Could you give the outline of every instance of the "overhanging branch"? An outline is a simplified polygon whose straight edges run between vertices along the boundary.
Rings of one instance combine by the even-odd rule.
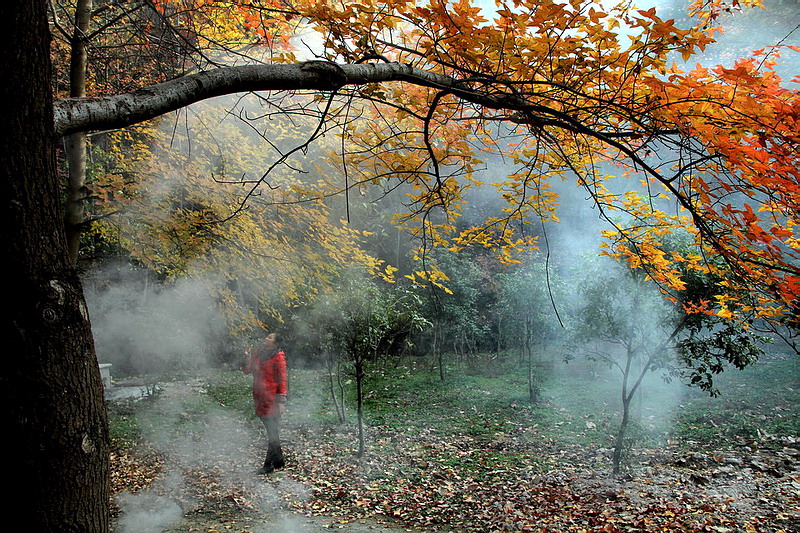
[[[105,97],[71,98],[56,100],[54,107],[55,131],[58,137],[75,132],[121,128],[147,120],[209,98],[243,92],[308,90],[313,91],[335,91],[345,86],[396,81],[403,81],[449,93],[462,100],[489,109],[515,111],[524,113],[552,126],[576,130],[576,120],[564,113],[530,101],[525,95],[513,90],[489,92],[485,87],[492,80],[462,79],[416,68],[402,63],[371,63],[345,64],[322,61],[308,61],[291,64],[274,64],[225,67],[190,75],[128,93]],[[611,134],[607,132],[591,132],[597,135]]]
[[[454,78],[420,70],[400,63],[383,63],[339,64],[323,61],[309,61],[295,64],[253,65],[221,68],[190,75],[128,93],[106,97],[61,99],[56,101],[54,107],[55,131],[59,137],[74,132],[119,128],[138,123],[212,97],[251,91],[278,91],[301,90],[333,91],[347,85],[359,85],[392,81],[408,81],[418,85],[443,89],[461,89],[462,82]],[[495,108],[499,102],[491,102]]]

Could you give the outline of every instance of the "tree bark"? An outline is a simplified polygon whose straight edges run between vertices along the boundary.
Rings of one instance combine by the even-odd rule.
[[[623,410],[622,419],[615,438],[612,459],[612,473],[615,477],[621,474],[622,466],[622,459],[626,434],[629,421],[629,399],[623,399]]]
[[[65,137],[68,166],[68,183],[64,219],[68,250],[70,262],[73,266],[77,264],[80,245],[80,238],[84,222],[86,187],[87,136],[85,132],[77,132]],[[75,12],[75,26],[71,44],[70,67],[70,96],[78,98],[86,97],[87,40],[93,0],[79,0]]]
[[[629,421],[630,409],[630,404],[633,393],[641,382],[643,375],[641,375],[629,392],[628,385],[631,371],[631,367],[635,353],[633,346],[628,345],[626,349],[626,363],[623,370],[622,399],[622,419],[615,440],[612,458],[612,471],[613,475],[619,475],[621,472],[621,467],[625,437]]]
[[[0,64],[4,73],[1,98],[5,119],[0,132],[0,191],[7,204],[2,211],[1,249],[7,265],[7,309],[1,330],[7,353],[0,379],[0,399],[3,405],[1,418],[5,436],[6,478],[11,485],[3,503],[17,516],[24,516],[28,530],[46,532],[102,532],[108,530],[109,479],[107,422],[101,378],[95,356],[89,320],[78,275],[68,262],[56,173],[47,9],[45,0],[25,2],[5,2],[0,5]]]
[[[529,102],[513,94],[493,94],[471,88],[469,84],[453,77],[423,70],[401,63],[372,63],[346,64],[315,60],[291,64],[267,64],[220,68],[186,76],[129,93],[104,97],[69,98],[56,101],[54,113],[56,135],[61,136],[80,131],[92,131],[124,127],[150,119],[212,97],[251,91],[334,91],[346,86],[395,81],[404,81],[420,86],[438,89],[485,108],[547,112],[554,114],[562,127],[579,128],[570,117]]]
[[[356,390],[358,437],[358,448],[357,455],[359,458],[364,456],[365,450],[364,420],[363,403],[363,390],[364,368],[364,359],[360,356],[355,356],[357,357],[354,363],[355,370]]]

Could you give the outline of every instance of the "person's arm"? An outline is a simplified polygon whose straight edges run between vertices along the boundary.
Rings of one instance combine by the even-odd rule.
[[[276,401],[282,405],[286,403],[288,386],[287,379],[287,366],[284,354],[281,352],[276,359]]]

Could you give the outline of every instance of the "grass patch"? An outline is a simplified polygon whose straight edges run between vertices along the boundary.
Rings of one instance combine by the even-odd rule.
[[[530,438],[549,438],[566,444],[601,447],[610,445],[621,415],[621,376],[589,363],[555,366],[556,371],[540,377],[541,401],[532,405],[528,403],[525,371],[508,363],[501,373],[491,375],[474,374],[451,364],[445,383],[421,361],[412,361],[407,364],[373,370],[367,379],[365,405],[368,423],[393,428],[423,428],[451,436],[464,435],[488,440],[499,434],[526,428],[537,428]],[[659,376],[649,375],[633,405],[638,444],[657,444],[673,438],[717,446],[722,438],[734,444],[766,434],[797,436],[800,432],[800,422],[793,414],[800,401],[800,389],[795,385],[800,375],[800,360],[794,356],[766,360],[744,371],[728,370],[716,379],[722,395],[716,399],[677,382],[667,383]]]
[[[382,434],[431,435],[438,439],[472,438],[486,454],[473,453],[452,458],[453,465],[469,470],[477,464],[490,464],[502,470],[504,462],[520,461],[522,457],[506,450],[494,450],[493,444],[512,434],[521,442],[542,442],[593,449],[608,447],[620,421],[619,376],[587,364],[553,365],[554,371],[540,377],[541,402],[528,404],[526,371],[513,359],[496,362],[501,372],[484,373],[468,372],[466,366],[449,365],[444,383],[426,359],[408,359],[371,368],[365,383],[365,416],[367,425]],[[794,414],[800,398],[797,385],[800,374],[800,359],[793,357],[768,359],[744,371],[729,370],[717,378],[722,397],[714,398],[679,384],[666,385],[656,377],[645,383],[641,401],[635,405],[637,444],[647,445],[674,439],[692,446],[725,447],[766,436],[800,436],[800,421]],[[211,371],[204,381],[206,394],[194,396],[177,405],[157,407],[151,399],[109,405],[111,438],[119,447],[127,447],[154,431],[180,433],[194,430],[213,410],[222,408],[252,417],[251,377],[235,371]],[[324,426],[337,423],[325,371],[308,369],[290,369],[288,423]],[[347,424],[356,422],[351,381],[347,399]]]
[[[109,434],[111,441],[115,447],[123,449],[130,449],[134,447],[141,441],[142,435],[138,406],[132,401],[126,401],[122,402],[112,402],[108,403],[109,428]]]
[[[209,396],[217,402],[220,406],[238,411],[244,414],[252,413],[253,407],[253,402],[251,389],[252,377],[241,372],[218,372],[206,379],[206,389]]]
[[[675,434],[681,438],[707,446],[719,446],[721,441],[732,446],[767,436],[800,436],[800,419],[795,415],[800,399],[800,379],[800,359],[795,356],[786,356],[765,361],[741,371],[730,370],[715,378],[720,392],[720,397],[712,398],[693,390],[677,414]]]
[[[407,365],[372,370],[366,382],[365,407],[368,423],[396,428],[422,427],[453,435],[463,434],[479,437],[510,429],[508,416],[499,416],[513,401],[509,398],[520,394],[513,388],[512,382],[502,377],[489,377],[456,372],[451,368],[446,380],[442,382],[436,373],[429,370],[420,362],[412,360]]]

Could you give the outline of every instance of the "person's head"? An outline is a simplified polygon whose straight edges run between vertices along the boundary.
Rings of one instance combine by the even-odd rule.
[[[270,332],[264,339],[264,343],[267,348],[272,349],[277,349],[281,343],[281,339],[279,334],[275,332]]]

